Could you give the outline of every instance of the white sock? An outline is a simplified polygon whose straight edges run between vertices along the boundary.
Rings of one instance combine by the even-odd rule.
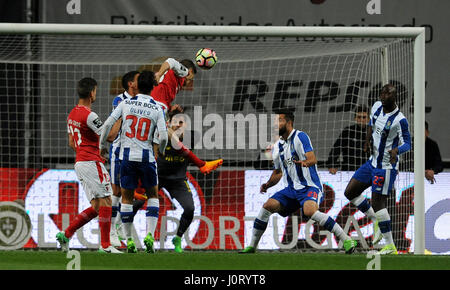
[[[152,236],[154,236],[155,230],[157,225],[159,214],[159,199],[157,198],[150,198],[147,203],[146,222],[146,227],[147,233],[151,233]]]
[[[118,206],[120,202],[120,196],[118,196],[112,195],[111,198],[112,204],[110,205],[114,206]]]
[[[122,220],[125,237],[127,239],[132,238],[131,231],[132,233],[133,216],[133,208],[132,204],[123,204],[122,202],[120,210],[121,214],[121,220]]]
[[[373,209],[370,205],[365,197],[362,194],[357,197],[351,200],[352,204],[353,204],[362,212],[374,223],[375,223],[376,219],[376,215]]]
[[[112,216],[111,221],[111,228],[112,230],[115,229],[115,226],[117,222],[120,218],[120,207],[119,209],[120,203],[120,196],[118,196],[112,195],[111,199],[112,203],[112,207],[113,211],[116,210],[115,215],[116,216]]]
[[[385,208],[376,212],[376,216],[378,220],[378,225],[383,236],[386,241],[387,244],[392,244],[394,243],[392,233],[390,216],[386,208]]]
[[[252,237],[249,246],[254,247],[256,248],[267,226],[267,224],[272,213],[264,208],[261,208],[261,209],[256,218],[254,222],[252,233]]]
[[[316,211],[311,217],[311,219],[317,222],[322,226],[323,226],[329,231],[335,234],[338,239],[344,241],[350,239],[350,238],[344,231],[340,226],[340,225],[335,222],[328,214],[323,213],[319,211]]]

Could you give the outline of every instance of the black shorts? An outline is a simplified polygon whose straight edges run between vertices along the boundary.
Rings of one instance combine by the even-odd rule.
[[[169,179],[159,178],[159,188],[165,188],[169,193],[171,198],[177,200],[181,205],[184,209],[189,206],[193,208],[194,204],[191,191],[188,183],[186,179]]]

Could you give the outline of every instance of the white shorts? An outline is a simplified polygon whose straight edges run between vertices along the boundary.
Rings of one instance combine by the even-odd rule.
[[[80,161],[76,162],[74,167],[77,176],[84,189],[86,196],[89,201],[96,198],[103,198],[112,195],[112,189],[110,181],[110,176],[103,163],[94,161]]]

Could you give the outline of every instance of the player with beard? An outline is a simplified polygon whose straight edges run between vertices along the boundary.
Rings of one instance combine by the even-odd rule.
[[[255,253],[256,249],[261,237],[266,229],[270,217],[273,213],[277,213],[285,217],[302,208],[303,214],[308,217],[317,222],[326,229],[334,234],[342,241],[346,253],[350,254],[354,252],[357,242],[351,239],[335,221],[328,215],[319,211],[319,205],[323,197],[323,188],[317,170],[317,161],[309,136],[304,132],[293,128],[294,116],[291,112],[286,110],[279,113],[279,132],[280,138],[274,145],[272,154],[275,169],[267,182],[261,185],[260,192],[265,193],[271,187],[277,184],[282,178],[286,187],[272,195],[264,204],[254,222],[251,241],[249,246],[239,253]]]

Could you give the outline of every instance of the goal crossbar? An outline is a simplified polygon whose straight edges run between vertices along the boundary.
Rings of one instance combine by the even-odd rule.
[[[86,24],[37,24],[15,23],[0,23],[0,34],[68,34],[91,35],[122,35],[120,34],[135,35],[172,36],[260,36],[275,37],[279,36],[286,37],[309,37],[313,36],[324,37],[367,37],[390,38],[414,38],[425,32],[425,28],[413,27],[312,27],[262,26],[258,27],[250,26],[218,26],[206,25],[202,26],[192,25],[181,26],[167,25],[130,25]]]

